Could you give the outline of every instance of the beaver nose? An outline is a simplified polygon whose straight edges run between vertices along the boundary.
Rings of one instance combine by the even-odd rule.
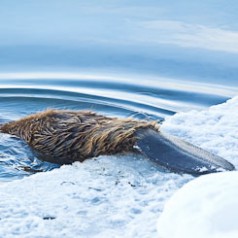
[[[202,149],[180,139],[162,132],[158,132],[152,129],[141,129],[136,132],[137,140],[136,146],[139,148],[140,152],[159,165],[168,169],[171,171],[179,173],[187,173],[195,176],[205,174],[216,172],[225,171],[227,170],[230,171],[235,169],[234,165],[222,158],[209,152]]]

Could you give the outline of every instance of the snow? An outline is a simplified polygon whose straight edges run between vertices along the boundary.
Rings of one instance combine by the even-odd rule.
[[[188,112],[183,113],[179,113],[173,116],[174,117],[167,118],[163,124],[162,129],[168,133],[175,135],[190,142],[191,143],[221,156],[233,163],[237,169],[238,165],[238,142],[237,144],[238,136],[238,123],[237,118],[238,114],[236,109],[238,108],[238,97],[233,97],[235,98],[229,100],[225,103],[215,106],[213,106],[206,110],[200,111],[193,110]]]
[[[237,207],[236,197],[237,193],[237,172],[223,173],[205,176],[194,180],[191,176],[163,172],[155,165],[141,156],[128,155],[126,156],[102,156],[96,159],[86,161],[82,163],[76,163],[50,171],[33,175],[20,180],[0,184],[0,237],[96,237],[128,237],[158,237],[158,232],[161,237],[191,237],[184,234],[191,234],[198,237],[231,237],[236,235]],[[225,103],[205,110],[180,113],[166,119],[162,126],[162,130],[181,137],[193,143],[216,153],[237,165],[237,131],[238,125],[237,116],[238,96]],[[162,213],[165,204],[168,200],[164,212]],[[156,225],[159,217],[158,230]]]
[[[233,238],[238,237],[238,224],[237,226],[238,215],[237,211],[238,205],[237,199],[238,195],[237,187],[238,183],[238,172],[225,172],[223,173],[206,175],[192,181],[187,184],[172,196],[172,197],[166,204],[164,211],[160,217],[158,223],[158,229],[159,237],[182,238],[186,237],[201,238]]]
[[[238,172],[234,171],[203,176],[192,181],[185,185],[173,195],[166,204],[163,212],[158,221],[158,229],[159,237],[182,238],[187,237],[202,238],[229,238],[238,237],[238,227],[237,223],[238,217],[237,209],[238,209],[237,193],[238,179]],[[238,97],[235,97],[226,103],[212,107],[207,110],[201,111],[192,111],[185,113],[180,113],[166,120],[163,125],[163,130],[181,137],[188,140],[193,143],[222,156],[234,164],[237,169],[238,163],[238,146],[237,142],[238,136],[238,124],[237,117]]]
[[[94,160],[88,160],[81,164],[77,162],[71,166],[64,166],[49,172],[39,173],[23,179],[3,184],[0,185],[0,237],[22,237],[26,238],[51,237],[120,237],[124,236],[126,231],[127,237],[156,237],[156,223],[158,215],[162,210],[165,200],[172,195],[173,191],[179,188],[191,178],[190,176],[182,176],[174,174],[164,174],[142,157],[125,156],[109,157],[104,156]]]

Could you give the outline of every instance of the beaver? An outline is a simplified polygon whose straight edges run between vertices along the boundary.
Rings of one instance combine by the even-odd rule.
[[[154,121],[141,121],[130,118],[124,119],[104,116],[91,111],[84,111],[62,110],[51,109],[28,116],[19,120],[6,123],[0,126],[0,132],[13,135],[25,140],[41,159],[49,162],[61,164],[70,164],[76,161],[84,162],[84,160],[102,155],[112,155],[120,153],[141,153],[161,166],[176,172],[189,173],[194,175],[215,172],[221,169],[228,170],[233,170],[234,166],[227,161],[177,138],[165,134],[160,131],[160,125]]]

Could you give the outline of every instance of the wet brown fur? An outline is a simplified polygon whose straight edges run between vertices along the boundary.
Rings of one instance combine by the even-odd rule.
[[[0,127],[1,132],[14,135],[23,139],[45,160],[61,164],[67,164],[76,161],[84,161],[85,159],[101,155],[121,153],[134,151],[133,147],[137,139],[134,133],[141,128],[151,128],[155,130],[159,130],[157,123],[155,122],[138,121],[133,119],[123,119],[107,117],[88,111],[53,110],[49,110],[31,115],[19,120],[7,123]]]

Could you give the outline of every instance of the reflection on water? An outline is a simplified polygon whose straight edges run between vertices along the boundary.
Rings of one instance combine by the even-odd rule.
[[[159,121],[163,120],[166,116],[170,116],[177,112],[195,109],[199,109],[223,102],[235,93],[235,90],[229,87],[208,84],[190,83],[160,78],[153,78],[138,76],[117,77],[113,76],[96,76],[84,74],[49,73],[42,74],[32,73],[22,74],[0,74],[0,123],[2,123],[20,118],[23,116],[49,108],[71,109],[78,110],[91,110],[111,116],[128,117],[132,117],[138,119],[155,120]],[[44,171],[52,169],[59,166],[38,160],[28,146],[20,140],[12,136],[1,134],[0,139],[0,146],[1,150],[0,159],[1,166],[0,173],[0,180],[9,180],[31,174],[35,171]]]

